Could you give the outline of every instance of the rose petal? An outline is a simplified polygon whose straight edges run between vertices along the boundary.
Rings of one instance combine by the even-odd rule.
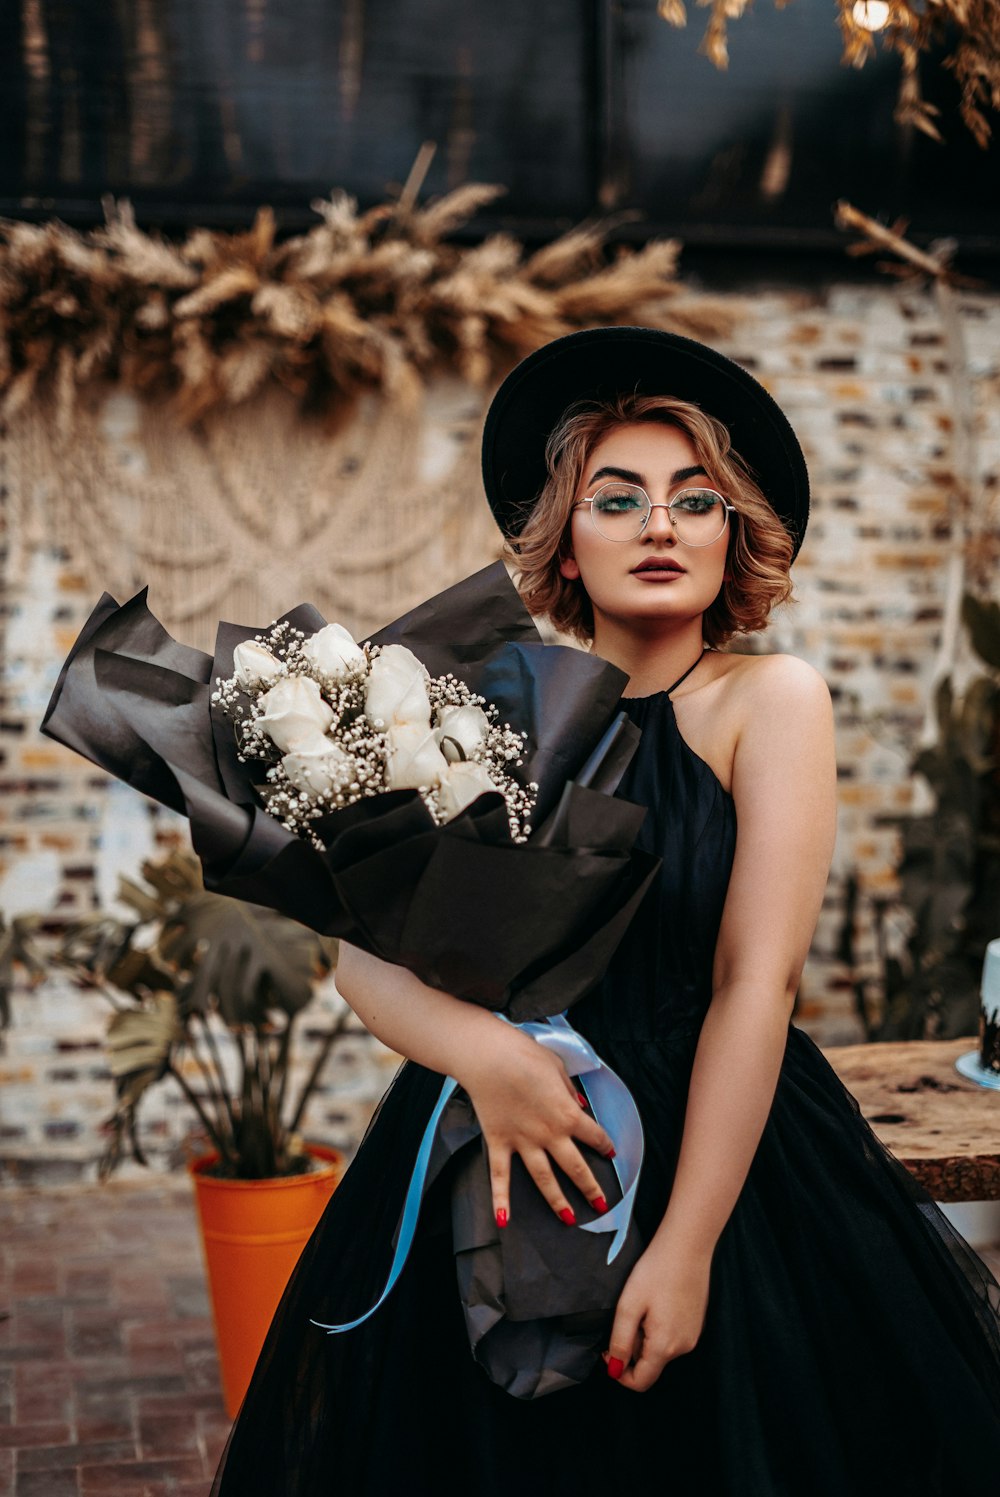
[[[454,817],[481,794],[498,788],[490,778],[484,766],[473,761],[450,763],[441,777],[437,794],[438,806],[446,821]]]
[[[281,663],[268,649],[254,641],[245,641],[235,647],[233,655],[234,671],[238,684],[245,690],[249,691],[262,684],[267,685],[277,680],[281,673]]]
[[[328,739],[318,737],[313,740],[307,740],[294,751],[283,756],[282,764],[289,780],[296,789],[317,796],[341,787],[354,779],[356,767],[354,758]]]
[[[340,681],[364,671],[366,666],[366,658],[363,650],[358,646],[349,632],[338,623],[331,623],[307,638],[301,645],[301,655],[318,673]]]
[[[405,723],[391,725],[387,730],[387,759],[386,782],[389,789],[428,787],[435,786],[448,767],[431,729],[420,724]]]
[[[302,676],[293,676],[281,680],[259,699],[263,714],[254,722],[256,732],[267,735],[284,752],[291,751],[317,733],[324,733],[333,721],[334,713],[322,696],[317,683],[310,678]]]
[[[430,723],[430,705],[427,689],[429,671],[405,646],[387,645],[373,662],[365,686],[365,713],[370,722],[385,729],[394,724],[410,723],[424,725]]]
[[[463,757],[455,743],[459,744],[466,758],[472,758],[476,750],[482,746],[486,739],[490,725],[483,709],[476,705],[450,705],[438,710],[437,738],[445,757],[451,762],[460,762]]]

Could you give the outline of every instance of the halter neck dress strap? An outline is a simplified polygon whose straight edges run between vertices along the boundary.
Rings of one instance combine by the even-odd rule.
[[[669,697],[678,686],[690,675],[700,662],[704,655],[710,651],[711,646],[705,646],[701,654],[670,687],[666,688],[664,694]]]

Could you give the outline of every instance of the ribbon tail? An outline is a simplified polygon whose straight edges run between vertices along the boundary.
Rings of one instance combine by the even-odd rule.
[[[614,1139],[616,1156],[612,1163],[622,1191],[622,1199],[609,1211],[592,1222],[580,1225],[581,1231],[613,1233],[606,1263],[612,1264],[626,1242],[644,1150],[644,1139],[640,1115],[629,1089],[562,1013],[541,1020],[514,1024],[560,1056],[570,1073],[578,1077],[597,1120]],[[310,1320],[330,1335],[349,1331],[362,1324],[381,1307],[400,1275],[412,1246],[426,1184],[433,1144],[442,1115],[459,1082],[447,1076],[425,1128],[406,1195],[393,1260],[384,1289],[375,1304],[361,1316],[345,1323],[331,1324]],[[515,1023],[499,1013],[504,1022]]]
[[[395,1253],[385,1287],[375,1304],[365,1313],[353,1320],[338,1324],[327,1324],[311,1320],[312,1324],[330,1334],[350,1331],[363,1323],[381,1307],[402,1272],[414,1238],[436,1131],[443,1112],[458,1084],[455,1078],[447,1077],[424,1130],[404,1204]]]
[[[630,1091],[618,1075],[607,1066],[580,1078],[580,1084],[590,1103],[596,1118],[615,1141],[616,1156],[612,1162],[622,1189],[622,1199],[610,1210],[592,1222],[580,1224],[582,1230],[593,1232],[614,1231],[607,1260],[609,1265],[615,1260],[625,1243],[631,1217],[644,1151],[644,1142],[641,1119]]]

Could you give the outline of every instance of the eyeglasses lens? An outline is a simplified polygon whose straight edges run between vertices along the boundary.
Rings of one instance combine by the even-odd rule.
[[[594,523],[600,533],[611,540],[623,541],[639,536],[651,511],[649,501],[643,489],[629,484],[610,484],[602,487],[593,495],[592,510]],[[677,494],[668,509],[677,539],[689,546],[701,546],[710,544],[721,536],[726,526],[728,512],[720,495],[710,489],[689,489]]]

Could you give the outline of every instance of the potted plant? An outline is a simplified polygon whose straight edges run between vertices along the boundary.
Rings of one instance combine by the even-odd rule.
[[[122,877],[118,895],[135,913],[130,921],[101,912],[70,925],[64,933],[54,959],[84,984],[99,988],[112,1003],[106,1045],[118,1100],[106,1126],[108,1141],[99,1165],[100,1178],[108,1178],[126,1153],[145,1164],[135,1120],[148,1091],[169,1076],[181,1088],[211,1147],[191,1165],[215,1321],[226,1404],[231,1416],[236,1412],[287,1277],[343,1171],[339,1152],[304,1142],[300,1132],[305,1109],[330,1054],[352,1016],[347,1008],[330,1028],[297,1094],[288,1083],[297,1023],[319,980],[335,966],[337,941],[325,939],[275,911],[205,891],[197,858],[176,850],[164,858],[142,864],[143,884]]]
[[[858,956],[856,931],[863,899],[856,874],[849,877],[838,951],[850,972],[856,1007],[868,1040],[887,1041],[959,1037],[976,1033],[980,1014],[980,983],[985,945],[1000,933],[1000,604],[966,593],[961,610],[972,651],[983,666],[958,693],[949,674],[935,691],[936,742],[920,748],[910,763],[911,772],[924,778],[934,798],[929,812],[882,817],[882,823],[900,828],[899,892],[881,899],[870,895],[876,963],[872,974],[865,971]],[[871,1002],[868,988],[876,975],[884,995],[880,1005]]]

